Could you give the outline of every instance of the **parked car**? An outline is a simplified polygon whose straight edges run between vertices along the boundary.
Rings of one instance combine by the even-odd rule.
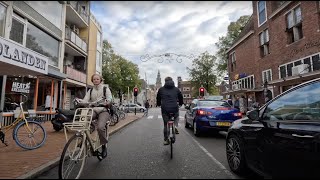
[[[123,108],[125,111],[129,109],[129,111],[130,111],[134,112],[136,108],[137,113],[138,112],[145,112],[146,110],[146,108],[137,104],[130,103],[128,104],[123,105]]]
[[[247,112],[247,118],[243,118],[235,121],[229,129],[226,140],[226,153],[229,166],[232,171],[239,174],[244,174],[250,169],[267,178],[284,177],[320,177],[320,89],[320,77],[296,86],[282,93],[258,109]]]
[[[193,131],[196,136],[199,136],[203,132],[209,131],[213,131],[217,132],[223,130],[227,131],[230,126],[232,122],[243,117],[239,110],[231,107],[227,102],[219,100],[201,99],[194,99],[190,105],[191,106],[186,106],[187,111],[185,114],[185,127],[187,128],[191,126],[193,127]]]

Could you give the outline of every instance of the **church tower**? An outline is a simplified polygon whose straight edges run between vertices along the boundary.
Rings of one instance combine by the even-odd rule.
[[[158,69],[158,72],[156,82],[156,89],[160,89],[158,88],[162,87],[161,79],[160,75],[160,71]]]

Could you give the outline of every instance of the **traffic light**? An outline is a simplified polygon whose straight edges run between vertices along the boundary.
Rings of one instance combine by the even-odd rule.
[[[204,87],[200,87],[199,90],[199,96],[203,97],[204,95],[205,90]]]
[[[134,93],[135,98],[138,94],[138,88],[136,87],[133,89]]]

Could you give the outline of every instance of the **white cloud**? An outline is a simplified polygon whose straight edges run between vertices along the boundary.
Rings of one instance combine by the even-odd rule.
[[[158,70],[160,71],[163,84],[165,76],[171,76],[176,82],[177,76],[181,76],[185,80],[189,78],[186,67],[191,67],[192,63],[192,59],[184,58],[182,63],[166,61],[160,64],[155,57],[146,62],[141,62],[140,57],[147,54],[151,55],[160,55],[166,53],[173,53],[187,55],[192,54],[196,56],[207,50],[210,54],[215,54],[216,50],[215,44],[220,36],[224,36],[227,31],[227,27],[232,21],[236,21],[241,15],[252,15],[252,5],[250,1],[239,2],[221,1],[222,2],[214,1],[183,1],[179,2],[175,1],[170,2],[158,1],[132,2],[111,1],[91,2],[91,10],[102,26],[104,39],[107,39],[111,44],[116,52],[134,63],[138,64],[141,78],[145,78],[145,72],[149,83],[155,83]]]

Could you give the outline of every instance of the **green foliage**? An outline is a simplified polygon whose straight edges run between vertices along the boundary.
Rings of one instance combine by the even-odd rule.
[[[230,48],[241,32],[250,18],[251,17],[247,15],[243,15],[245,16],[241,16],[236,22],[231,22],[228,27],[228,31],[226,35],[226,36],[219,37],[219,41],[215,44],[218,48],[218,50],[216,54],[216,56],[218,59],[218,63],[217,68],[218,72],[220,75],[227,71],[227,63],[228,59],[226,51]]]
[[[207,51],[203,53],[197,58],[192,61],[193,64],[191,69],[187,67],[187,69],[189,73],[191,83],[194,88],[193,87],[192,97],[196,97],[199,95],[198,91],[201,86],[205,87],[208,93],[213,94],[218,94],[218,91],[216,86],[217,76],[215,69],[216,59],[215,55],[210,55]]]
[[[104,79],[104,83],[108,84],[111,89],[112,93],[118,97],[119,97],[119,92],[120,90],[120,94],[125,93],[128,91],[128,86],[131,93],[133,87],[137,86],[139,89],[141,86],[141,84],[139,76],[139,69],[137,64],[135,64],[119,55],[115,54],[110,43],[106,40],[104,40],[103,44],[102,57],[103,63],[102,74]]]

